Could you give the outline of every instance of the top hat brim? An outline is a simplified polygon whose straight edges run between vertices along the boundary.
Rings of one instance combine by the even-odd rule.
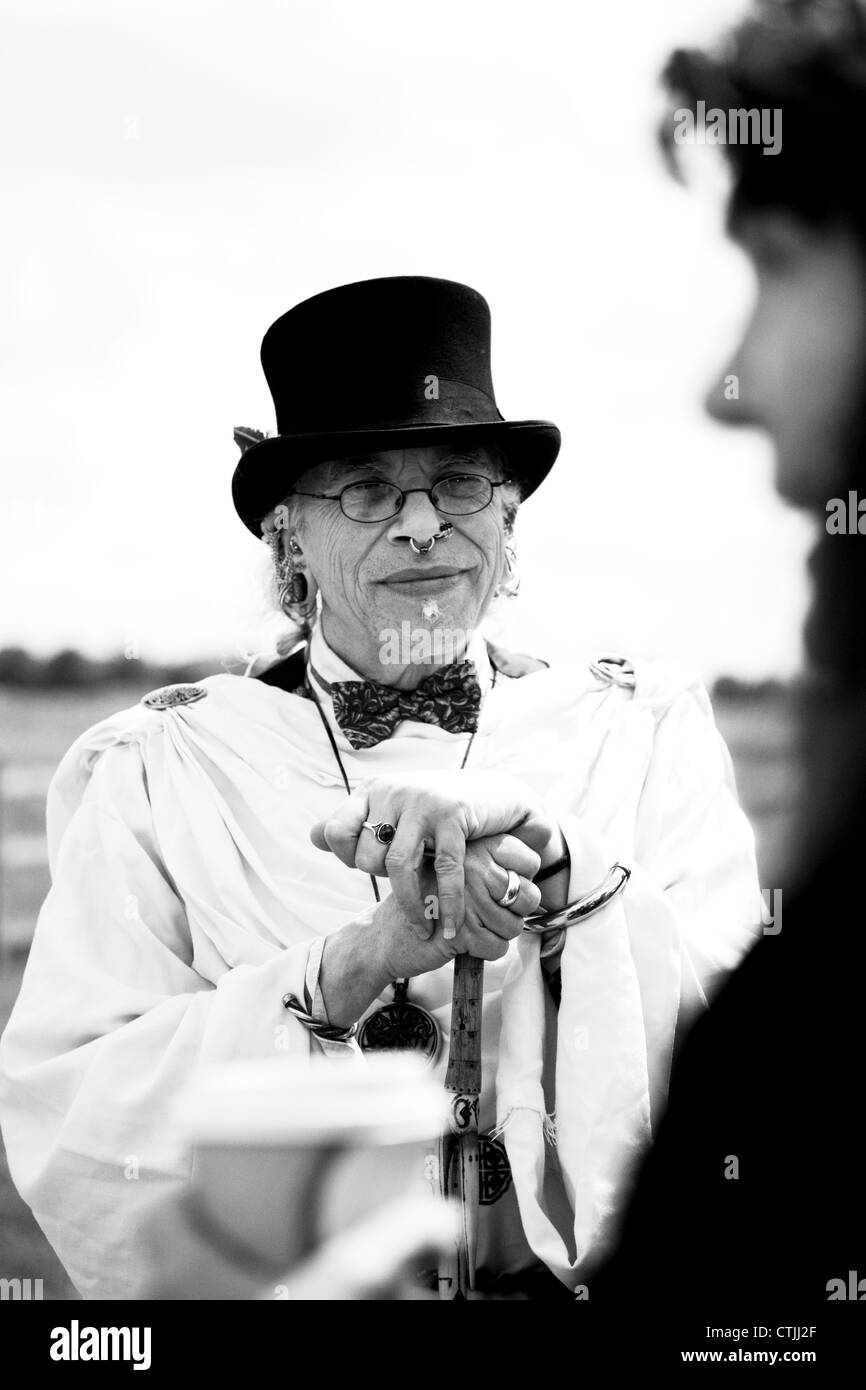
[[[255,537],[262,539],[261,520],[287,497],[298,478],[311,467],[325,461],[396,448],[449,443],[476,444],[487,442],[497,444],[508,458],[509,471],[520,483],[523,499],[532,494],[548,474],[559,453],[561,438],[559,429],[549,421],[531,420],[457,424],[423,424],[336,432],[270,436],[246,449],[237,465],[232,482],[232,494],[237,514]]]

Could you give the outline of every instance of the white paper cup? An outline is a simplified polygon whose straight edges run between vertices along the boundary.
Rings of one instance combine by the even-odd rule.
[[[182,1124],[194,1148],[193,1187],[210,1221],[227,1237],[231,1246],[270,1269],[285,1271],[324,1241],[398,1196],[415,1192],[433,1198],[425,1161],[447,1121],[447,1099],[423,1062],[409,1054],[371,1056],[359,1064],[323,1058],[300,1062],[281,1058],[231,1063],[204,1071],[186,1094]]]

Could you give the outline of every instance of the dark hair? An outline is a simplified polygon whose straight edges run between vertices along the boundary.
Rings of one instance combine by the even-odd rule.
[[[782,142],[779,152],[768,156],[757,142],[728,143],[722,148],[735,177],[731,211],[735,218],[741,210],[777,207],[792,210],[813,223],[840,217],[856,224],[866,239],[866,182],[861,177],[866,129],[866,4],[861,0],[758,0],[751,15],[724,40],[716,53],[677,49],[664,69],[663,80],[679,107],[695,111],[699,99],[709,108],[782,110]],[[667,118],[661,132],[662,144],[672,164],[676,163],[673,139],[673,119]]]
[[[728,219],[733,231],[744,214],[773,209],[789,212],[815,226],[846,223],[859,238],[866,258],[866,0],[758,0],[751,14],[711,53],[678,49],[667,63],[662,78],[676,107],[694,112],[702,99],[709,108],[782,110],[782,142],[778,153],[767,156],[759,143],[728,143],[721,147],[734,177]],[[829,535],[823,532],[810,560],[815,596],[804,634],[811,665],[849,685],[866,681],[866,646],[862,639],[862,615],[866,608],[866,539],[857,535]],[[859,401],[852,403],[854,422],[845,470],[845,487],[866,492],[866,382]],[[672,108],[662,125],[661,142],[670,167],[678,173]]]

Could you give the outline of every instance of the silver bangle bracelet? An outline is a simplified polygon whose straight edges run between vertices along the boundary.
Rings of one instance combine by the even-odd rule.
[[[583,897],[555,912],[539,912],[524,918],[524,930],[536,934],[542,935],[550,931],[567,928],[586,918],[604,907],[624,889],[632,872],[620,863],[614,863],[602,884]]]
[[[318,1021],[304,1009],[297,997],[292,994],[285,994],[282,999],[283,1006],[302,1024],[314,1035],[324,1040],[338,1042],[349,1042],[355,1035],[359,1026],[357,1022],[343,1029]]]

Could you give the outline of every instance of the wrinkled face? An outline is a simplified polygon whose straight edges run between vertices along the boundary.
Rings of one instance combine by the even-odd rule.
[[[866,268],[861,243],[852,230],[840,225],[812,227],[787,211],[746,213],[737,229],[737,238],[751,258],[757,275],[757,302],[741,343],[724,372],[738,377],[739,399],[726,399],[721,382],[715,385],[706,403],[712,416],[725,423],[757,424],[770,432],[776,448],[776,486],[781,495],[794,504],[824,514],[828,498],[839,495],[843,487],[854,417],[862,396],[866,366]]]
[[[505,568],[506,499],[500,486],[494,486],[491,503],[469,515],[454,515],[438,509],[423,490],[450,476],[477,475],[497,484],[505,478],[504,461],[495,449],[478,448],[464,454],[442,445],[389,451],[318,466],[305,473],[295,487],[296,532],[305,565],[317,583],[322,597],[322,631],[333,648],[359,673],[396,684],[411,684],[419,675],[396,661],[387,672],[380,669],[380,654],[388,633],[401,631],[407,621],[411,632],[420,628],[472,635],[488,607]],[[370,522],[346,517],[339,502],[297,494],[326,493],[335,496],[352,483],[374,484],[367,494],[373,498],[383,490],[376,484],[395,484],[406,493],[401,510],[389,519]],[[449,539],[439,539],[427,553],[416,554],[409,542],[423,547],[447,522],[453,528]],[[454,646],[439,645],[439,660],[459,659],[463,651],[458,637]],[[420,648],[412,665],[426,665]]]

